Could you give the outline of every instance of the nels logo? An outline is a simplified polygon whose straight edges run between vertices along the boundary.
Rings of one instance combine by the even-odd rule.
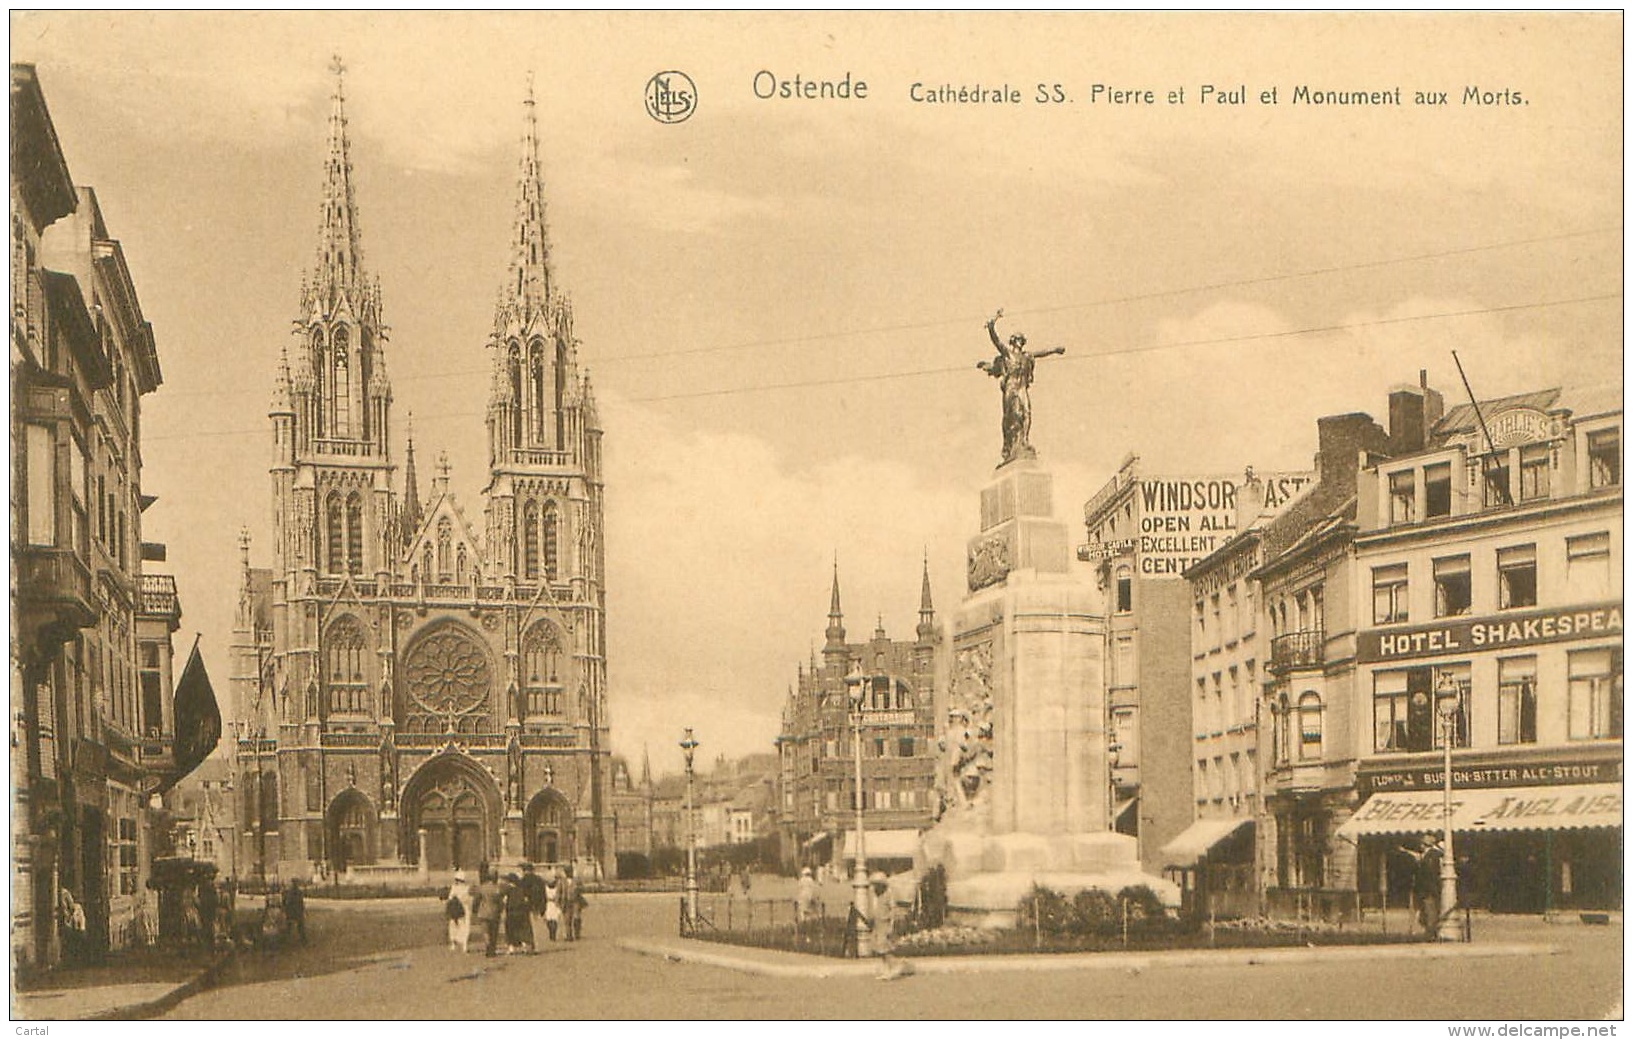
[[[657,73],[648,80],[644,91],[645,108],[648,115],[658,122],[669,124],[679,123],[689,119],[696,110],[697,100],[697,89],[690,77],[683,72],[671,70]]]

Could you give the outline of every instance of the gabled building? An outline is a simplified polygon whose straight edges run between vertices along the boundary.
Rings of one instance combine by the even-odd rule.
[[[916,852],[918,834],[938,816],[935,698],[939,673],[941,636],[935,618],[926,563],[922,579],[918,627],[913,641],[891,641],[881,623],[867,642],[847,643],[836,564],[822,656],[802,665],[784,706],[782,729],[777,741],[780,760],[776,801],[784,866],[842,863],[855,857],[857,845],[855,818],[857,791],[853,698],[860,696],[862,841],[867,861],[910,861]]]

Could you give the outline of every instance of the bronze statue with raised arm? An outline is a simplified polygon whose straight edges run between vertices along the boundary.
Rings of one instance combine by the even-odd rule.
[[[1054,347],[1034,352],[1025,350],[1026,337],[1019,333],[1012,334],[1006,343],[996,334],[995,323],[1004,316],[1001,308],[985,325],[998,354],[990,361],[977,362],[977,367],[999,380],[1003,401],[1003,460],[1005,464],[1020,458],[1034,458],[1036,453],[1029,443],[1031,413],[1029,389],[1033,379],[1035,360],[1066,352],[1064,347]]]

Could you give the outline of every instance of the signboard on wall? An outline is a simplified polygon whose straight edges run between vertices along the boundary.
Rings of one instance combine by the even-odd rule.
[[[1180,578],[1187,569],[1206,558],[1236,534],[1237,500],[1243,480],[1242,475],[1215,475],[1195,477],[1156,477],[1139,479],[1134,490],[1139,520],[1135,550],[1140,578]],[[1265,496],[1265,513],[1277,512],[1315,480],[1312,472],[1261,474]]]
[[[1357,659],[1361,664],[1518,647],[1621,635],[1623,630],[1621,602],[1608,602],[1479,618],[1451,618],[1435,624],[1388,630],[1364,630],[1357,636]]]

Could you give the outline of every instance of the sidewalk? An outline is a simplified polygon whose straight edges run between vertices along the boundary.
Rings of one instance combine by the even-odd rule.
[[[911,962],[916,974],[966,974],[1007,971],[1144,970],[1158,968],[1414,959],[1423,960],[1552,955],[1562,952],[1558,945],[1538,942],[1481,942],[1471,943],[1176,950],[1152,952],[1113,952],[1074,954],[943,955],[920,957],[899,954]],[[696,963],[755,975],[789,978],[873,977],[880,967],[872,958],[858,961],[688,939],[620,939],[617,944],[626,950],[677,962]]]
[[[174,951],[151,949],[112,952],[101,965],[57,969],[14,980],[10,1016],[17,1021],[113,1020],[141,1019],[160,1014],[189,996],[212,985],[222,968],[232,959],[229,953],[217,953],[208,957],[196,952],[184,957]]]

